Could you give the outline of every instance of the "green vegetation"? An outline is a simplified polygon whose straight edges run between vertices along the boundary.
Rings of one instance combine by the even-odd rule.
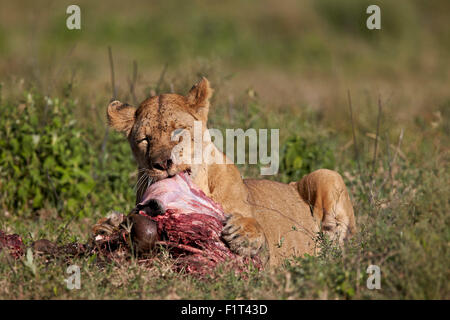
[[[74,216],[83,217],[96,209],[104,210],[104,201],[108,202],[114,197],[114,203],[126,205],[125,198],[131,200],[129,189],[131,182],[129,175],[134,170],[133,161],[128,149],[122,144],[118,147],[113,141],[119,138],[115,134],[111,139],[111,149],[108,153],[100,152],[92,138],[92,130],[85,130],[79,126],[71,111],[77,106],[72,99],[53,99],[28,92],[20,103],[4,102],[0,110],[2,131],[0,133],[0,175],[3,181],[2,188],[3,194],[0,205],[8,210],[18,210],[29,213],[45,209],[56,209],[60,217],[69,217]],[[91,201],[85,202],[87,196]]]
[[[450,31],[445,13],[449,8],[448,1],[377,1],[382,9],[382,31],[370,32],[364,28],[368,1],[347,0],[343,1],[320,0],[316,1],[287,1],[277,5],[270,1],[238,1],[210,4],[206,1],[153,3],[95,2],[79,1],[82,12],[82,31],[65,30],[65,8],[71,3],[9,2],[0,14],[0,230],[21,234],[26,244],[43,237],[61,243],[87,240],[90,226],[111,210],[126,212],[133,207],[136,169],[127,141],[122,135],[106,130],[105,109],[111,96],[110,72],[106,46],[113,48],[118,97],[123,101],[142,100],[152,93],[169,92],[185,93],[200,75],[206,75],[215,89],[208,125],[215,128],[280,128],[280,174],[268,178],[286,182],[294,180],[315,169],[323,167],[339,170],[352,194],[359,233],[341,250],[320,238],[321,255],[292,258],[278,269],[238,274],[216,270],[205,280],[171,271],[171,261],[164,255],[151,266],[143,266],[137,261],[116,261],[99,267],[95,258],[77,258],[73,262],[81,267],[81,290],[67,290],[64,282],[66,263],[58,259],[48,262],[38,257],[13,261],[0,251],[0,298],[24,299],[81,298],[100,299],[159,298],[212,299],[262,298],[277,299],[449,299],[450,186],[449,153],[450,94],[448,90],[450,54]],[[368,290],[366,269],[371,263],[381,267],[381,290]],[[258,177],[258,166],[241,166],[242,173],[247,177]],[[350,119],[347,90],[351,92],[353,123]],[[382,107],[379,130],[377,126],[379,96]],[[138,65],[136,82],[132,74],[132,60]],[[39,13],[39,19],[33,20],[33,12]],[[355,126],[356,148],[352,130]]]
[[[320,168],[333,169],[335,168],[334,154],[335,150],[327,146],[324,138],[316,137],[316,139],[309,141],[300,136],[295,136],[288,139],[284,145],[281,156],[280,170],[286,178],[284,182],[287,182],[299,180],[305,175]]]
[[[6,103],[1,108],[2,129],[0,139],[1,157],[1,176],[5,184],[2,189],[8,194],[1,199],[6,202],[1,204],[9,209],[25,210],[29,208],[38,209],[48,206],[56,208],[62,206],[58,202],[62,199],[66,200],[67,213],[73,213],[75,204],[85,198],[94,184],[92,164],[95,155],[95,151],[82,136],[82,131],[76,127],[76,120],[70,117],[73,104],[61,105],[58,99],[52,99],[35,96],[30,93],[26,97],[26,102],[19,105]]]

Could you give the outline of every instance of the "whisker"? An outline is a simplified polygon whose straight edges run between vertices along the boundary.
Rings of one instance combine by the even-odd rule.
[[[146,182],[148,179],[149,178],[147,174],[144,174],[139,186],[138,187],[139,189],[146,184]]]
[[[139,176],[138,179],[137,179],[135,184],[134,185],[133,190],[136,190],[137,186],[139,182],[142,178],[142,176]]]
[[[137,191],[144,182],[145,180],[148,176],[148,174],[144,172],[137,181],[134,188],[134,191]]]

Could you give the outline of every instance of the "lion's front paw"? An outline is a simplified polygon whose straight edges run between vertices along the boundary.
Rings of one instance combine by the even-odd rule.
[[[228,217],[222,233],[222,237],[228,244],[231,250],[240,255],[245,256],[255,256],[266,251],[267,246],[264,234],[258,222],[253,218],[245,218],[238,214],[228,216]]]
[[[111,211],[106,218],[103,218],[98,221],[92,228],[92,233],[93,231],[94,236],[99,235],[108,235],[112,234],[115,230],[119,228],[120,224],[124,221],[125,217],[123,214],[115,211]]]

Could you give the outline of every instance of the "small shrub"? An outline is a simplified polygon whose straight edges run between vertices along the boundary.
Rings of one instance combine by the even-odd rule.
[[[287,141],[283,147],[280,157],[280,170],[283,175],[282,180],[286,182],[296,180],[313,171],[321,168],[334,169],[335,163],[334,152],[330,145],[325,142],[323,138],[311,140],[298,136],[292,136]]]
[[[54,205],[59,208],[65,205],[69,211],[73,211],[79,201],[83,201],[95,184],[91,174],[95,159],[94,150],[83,136],[83,132],[77,125],[72,113],[74,102],[69,100],[63,103],[57,99],[52,99],[28,92],[24,102],[19,104],[3,102],[0,111],[0,177],[1,197],[0,202],[3,207],[20,210],[32,209],[36,210],[45,206]]]
[[[74,117],[75,101],[68,99],[62,100],[45,97],[32,93],[27,93],[23,103],[2,102],[0,113],[0,206],[18,212],[33,212],[43,208],[56,208],[60,215],[71,216],[75,214],[79,216],[91,216],[98,212],[102,215],[112,209],[126,211],[135,203],[132,185],[136,178],[132,176],[135,166],[126,139],[118,134],[110,132],[106,141],[106,149],[102,150],[103,136],[96,136],[92,129],[87,130],[78,124]]]

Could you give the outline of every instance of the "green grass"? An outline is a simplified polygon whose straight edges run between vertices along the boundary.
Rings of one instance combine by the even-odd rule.
[[[135,94],[140,101],[153,92],[186,92],[201,75],[206,75],[215,89],[208,126],[224,130],[228,128],[280,128],[281,166],[279,174],[268,178],[284,182],[294,180],[319,167],[334,169],[341,173],[351,193],[357,221],[358,234],[341,250],[322,239],[320,256],[295,257],[277,269],[239,274],[218,269],[204,279],[171,271],[172,262],[164,254],[150,266],[131,260],[99,264],[96,257],[46,261],[39,257],[14,261],[0,252],[0,299],[128,299],[132,298],[175,299],[449,299],[449,195],[450,96],[448,89],[450,39],[444,13],[448,8],[447,1],[434,1],[425,7],[420,1],[382,1],[382,32],[371,33],[361,27],[366,2],[347,0],[338,5],[332,1],[290,1],[278,6],[257,5],[255,1],[210,5],[200,0],[189,5],[184,2],[128,5],[125,11],[121,2],[112,2],[107,5],[81,1],[84,31],[72,33],[58,26],[65,23],[65,3],[32,8],[33,2],[9,5],[0,15],[0,230],[21,235],[27,245],[43,237],[61,243],[87,240],[90,226],[113,209],[126,212],[133,207],[136,170],[126,138],[110,131],[106,138],[105,109],[111,93],[107,46],[112,45],[119,99],[133,102],[127,79],[132,76],[132,61],[137,60],[138,68]],[[67,266],[72,263],[81,266],[81,290],[67,290],[64,282]],[[366,269],[371,263],[381,267],[381,290],[368,290]],[[354,149],[347,97],[348,88],[351,92],[358,153]],[[374,162],[374,139],[377,130],[378,96],[383,102],[376,157]],[[259,177],[258,166],[239,166],[244,177]],[[168,67],[159,87],[158,81],[167,61]],[[33,11],[41,13],[39,21],[31,19]]]
[[[298,257],[286,262],[283,267],[258,273],[254,271],[239,275],[229,271],[216,270],[205,280],[171,271],[171,260],[163,257],[151,265],[141,265],[136,261],[117,261],[99,266],[94,257],[78,258],[68,262],[58,259],[48,262],[36,256],[34,261],[36,272],[22,260],[12,261],[3,253],[0,259],[0,295],[5,298],[196,298],[248,299],[333,298],[347,299],[372,298],[429,299],[448,298],[449,287],[447,283],[449,255],[447,246],[449,239],[448,158],[400,157],[396,150],[387,151],[386,139],[380,138],[378,156],[373,175],[369,174],[372,167],[372,153],[361,151],[360,164],[365,170],[360,174],[353,156],[347,152],[342,162],[335,161],[332,167],[343,174],[353,197],[359,233],[342,251],[326,242],[321,242],[323,252],[317,257]],[[92,175],[92,189],[86,202],[86,191],[79,189],[72,190],[70,198],[64,194],[64,183],[55,185],[63,203],[59,209],[51,185],[43,184],[39,205],[18,202],[12,188],[2,188],[1,202],[4,209],[0,221],[0,229],[21,234],[27,244],[39,238],[45,238],[62,243],[73,241],[86,241],[89,231],[89,226],[112,209],[127,211],[133,202],[132,182],[130,175],[134,169],[126,139],[113,133],[108,140],[102,174],[99,162],[100,145],[90,145],[92,130],[78,126],[64,126],[65,134],[76,133],[77,142],[60,151],[58,143],[51,144],[55,149],[52,153],[66,152],[72,148],[80,154],[80,161],[88,165],[84,170]],[[326,145],[316,138],[319,131],[328,132],[311,116],[303,127],[313,129],[316,135],[299,132],[303,147],[290,150],[310,162],[311,152],[333,153],[339,155],[339,137],[328,135]],[[34,194],[34,167],[19,164],[21,171],[2,164],[2,181],[19,181],[14,176],[18,170],[21,174],[20,181],[31,181],[31,189],[25,191],[25,197]],[[71,263],[79,265],[82,271],[82,289],[71,291],[64,287],[65,269]],[[421,143],[428,155],[432,155],[429,145],[433,141],[449,139],[445,127],[423,130]],[[382,272],[382,290],[369,291],[366,287],[367,275],[365,271],[369,264],[379,265]],[[19,140],[29,135],[24,126],[8,127],[18,118],[24,121],[23,113],[10,114],[2,132],[13,132]],[[53,113],[49,119],[42,119],[42,125],[52,133],[59,132],[60,127],[46,127],[45,122],[54,123],[61,119],[70,124],[70,117]],[[43,109],[46,103],[26,94],[25,109],[33,119],[32,106]],[[27,157],[9,147],[3,149],[2,157],[10,156],[16,161]],[[297,178],[298,172],[286,170],[273,178],[286,181]],[[358,135],[360,151],[368,148],[373,142]],[[51,171],[53,181],[62,182],[58,172]],[[79,184],[76,175],[69,174],[72,186]],[[245,166],[242,171],[255,175],[255,168]],[[73,103],[70,99],[59,102],[61,107]],[[47,147],[43,136],[44,145],[37,148],[38,154]],[[403,144],[402,153],[413,153]],[[62,167],[73,168],[72,163],[61,163]],[[2,110],[8,110],[9,102],[4,102]],[[42,180],[48,175],[41,172]],[[313,144],[314,149],[304,148]],[[212,119],[218,120],[213,112]]]
[[[373,205],[357,206],[360,234],[342,251],[325,244],[319,257],[296,258],[276,270],[236,275],[232,272],[213,271],[206,280],[172,272],[170,260],[163,259],[149,266],[141,266],[135,261],[116,261],[100,268],[91,258],[79,259],[68,262],[81,266],[81,290],[68,291],[63,283],[67,263],[56,260],[48,263],[35,259],[37,270],[35,274],[20,261],[7,263],[6,258],[1,257],[0,271],[2,275],[0,292],[4,298],[53,298],[124,299],[134,298],[234,299],[240,298],[253,299],[341,298],[410,299],[448,299],[448,251],[447,244],[449,239],[448,216],[445,211],[449,209],[448,199],[444,200],[449,191],[447,186],[439,185],[436,174],[445,174],[442,170],[433,174],[426,173],[412,200],[407,198],[412,196],[409,190],[399,193],[397,199]],[[365,284],[367,277],[365,270],[369,264],[379,265],[382,273],[381,290],[368,291]],[[30,228],[34,233],[39,228],[52,228],[51,223]]]

